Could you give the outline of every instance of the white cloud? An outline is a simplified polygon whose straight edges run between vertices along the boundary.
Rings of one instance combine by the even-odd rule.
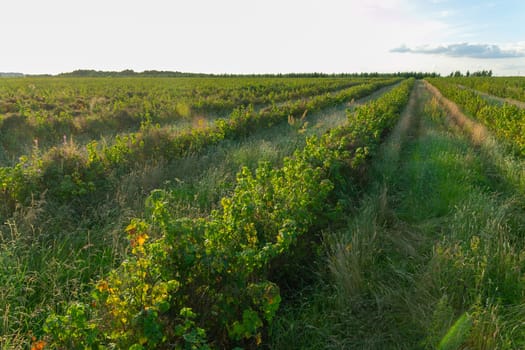
[[[437,13],[438,17],[443,18],[448,18],[456,15],[457,13],[457,11],[451,10],[442,10]]]
[[[494,44],[478,44],[460,43],[458,44],[454,44],[435,46],[434,47],[428,46],[410,48],[404,45],[390,50],[391,52],[398,53],[434,54],[443,55],[453,57],[466,57],[482,59],[495,59],[516,58],[525,57],[525,51],[523,48],[511,47],[507,45],[507,49]]]

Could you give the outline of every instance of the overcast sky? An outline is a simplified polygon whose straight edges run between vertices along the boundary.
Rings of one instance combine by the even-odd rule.
[[[146,0],[1,0],[0,5],[0,31],[1,35],[0,72],[56,73],[82,69],[113,70],[131,69],[138,71],[153,69],[213,73],[356,72],[432,71],[447,74],[454,70],[471,70],[491,69],[498,75],[525,75],[525,0],[488,1],[416,0]]]

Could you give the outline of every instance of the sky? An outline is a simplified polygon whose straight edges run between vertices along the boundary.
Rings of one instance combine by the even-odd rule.
[[[320,72],[326,73],[419,71],[436,72],[446,75],[453,71],[491,70],[498,75],[525,75],[525,0],[486,1],[418,0],[141,0],[1,0],[0,5],[0,72],[20,72],[28,74],[54,74],[81,69],[112,70],[163,70],[210,73],[265,73]]]

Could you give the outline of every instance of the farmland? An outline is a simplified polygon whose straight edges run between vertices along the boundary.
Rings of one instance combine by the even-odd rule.
[[[25,348],[40,346],[63,349],[102,348],[165,349],[254,348],[477,349],[515,349],[525,345],[524,229],[525,187],[525,111],[511,100],[523,101],[524,78],[429,78],[425,80],[384,76],[380,77],[277,77],[92,78],[64,77],[1,79],[0,91],[0,285],[0,348]]]

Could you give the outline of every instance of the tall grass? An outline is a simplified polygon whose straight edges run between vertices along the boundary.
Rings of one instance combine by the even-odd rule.
[[[409,116],[405,115],[397,130],[385,144],[371,171],[370,189],[356,214],[349,218],[347,230],[325,233],[326,260],[319,268],[319,285],[297,297],[297,303],[284,311],[272,331],[272,347],[277,348],[302,349],[515,349],[524,347],[525,328],[522,322],[525,309],[525,283],[522,277],[525,270],[524,241],[525,217],[522,212],[524,197],[516,191],[515,182],[510,182],[504,191],[492,172],[496,169],[505,175],[502,163],[493,164],[494,152],[505,158],[495,147],[489,153],[483,140],[476,148],[471,142],[471,135],[465,133],[450,119],[450,115],[418,84]]]
[[[345,122],[344,105],[305,116],[306,125],[299,130],[285,122],[244,139],[227,141],[211,147],[205,152],[167,163],[146,164],[143,168],[135,170],[120,181],[114,195],[102,201],[83,206],[78,211],[72,207],[78,203],[55,204],[49,197],[34,198],[28,206],[19,206],[6,224],[0,226],[0,323],[0,349],[22,349],[27,347],[32,334],[37,335],[43,321],[50,311],[55,311],[72,300],[78,300],[92,288],[91,281],[96,280],[121,261],[129,244],[123,229],[129,222],[130,218],[140,216],[144,208],[144,202],[151,190],[158,188],[168,189],[174,199],[171,203],[174,215],[195,217],[209,215],[210,211],[217,206],[219,200],[232,190],[236,174],[243,164],[255,168],[260,160],[266,160],[277,166],[287,156],[303,145],[307,136],[322,133],[329,128]],[[74,155],[79,150],[76,142],[67,142],[59,151]]]

